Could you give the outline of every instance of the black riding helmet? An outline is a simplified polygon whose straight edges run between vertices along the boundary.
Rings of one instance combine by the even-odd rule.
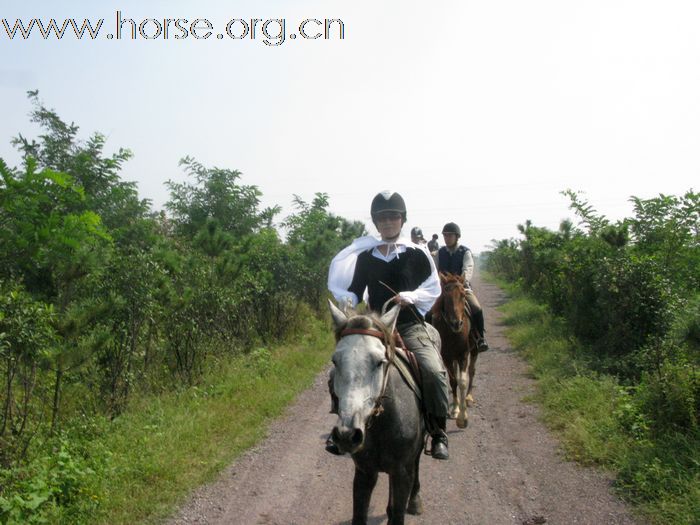
[[[423,233],[420,227],[413,227],[410,233],[412,237],[415,237],[419,239],[423,239]]]
[[[401,195],[396,192],[392,192],[387,190],[377,194],[374,198],[371,205],[371,212],[372,220],[376,223],[376,215],[382,212],[400,212],[402,219],[402,224],[406,222],[406,208],[405,203]]]
[[[461,237],[461,231],[459,227],[456,223],[452,222],[450,222],[444,225],[442,232],[443,234],[448,233],[455,233],[458,238]]]

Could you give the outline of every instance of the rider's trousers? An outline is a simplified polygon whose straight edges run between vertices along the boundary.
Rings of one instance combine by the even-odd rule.
[[[480,336],[483,337],[485,333],[483,312],[482,308],[476,296],[472,290],[468,288],[466,290],[466,302],[468,306],[468,312],[470,315],[476,326],[475,327]]]
[[[440,352],[440,336],[436,329],[429,323],[401,323],[397,328],[405,344],[409,350],[413,351],[421,371],[423,398],[423,403],[427,413],[438,418],[448,417],[449,409],[448,386],[448,376]]]

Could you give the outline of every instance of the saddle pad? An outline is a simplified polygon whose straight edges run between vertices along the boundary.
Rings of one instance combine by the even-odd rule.
[[[401,348],[396,348],[396,355],[399,359],[394,359],[393,363],[405,381],[420,401],[422,401],[422,396],[419,371],[415,358],[412,353]]]

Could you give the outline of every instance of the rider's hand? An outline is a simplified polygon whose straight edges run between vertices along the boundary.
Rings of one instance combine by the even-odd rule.
[[[411,303],[397,294],[391,299],[395,302],[403,307],[407,306]]]
[[[350,297],[346,297],[341,303],[341,310],[347,315],[353,308],[353,301]]]

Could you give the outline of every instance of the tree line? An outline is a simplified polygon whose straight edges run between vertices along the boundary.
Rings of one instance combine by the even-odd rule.
[[[614,222],[602,215],[579,193],[568,190],[563,192],[570,200],[570,206],[581,221],[577,226],[570,220],[563,221],[557,231],[535,226],[529,221],[517,226],[522,238],[494,241],[492,250],[487,253],[487,265],[492,272],[508,281],[518,283],[532,296],[547,305],[552,314],[562,319],[574,337],[583,344],[585,359],[594,371],[614,376],[633,393],[633,415],[628,422],[653,434],[676,430],[692,433],[700,431],[700,195],[691,190],[680,196],[662,195],[647,199],[632,197],[634,215]]]
[[[30,92],[32,120],[42,131],[35,139],[18,135],[12,142],[22,155],[21,167],[11,167],[0,158],[0,472],[0,501],[6,510],[12,506],[1,497],[10,493],[23,464],[60,433],[67,421],[96,414],[118,417],[137,393],[176,389],[196,383],[210,357],[247,352],[256,345],[280,341],[302,330],[307,316],[319,313],[325,292],[326,272],[331,256],[365,230],[363,225],[329,213],[329,196],[318,192],[310,203],[294,195],[292,214],[280,220],[281,207],[261,208],[261,190],[242,182],[239,170],[204,166],[192,158],[184,157],[179,164],[188,176],[186,182],[167,182],[169,198],[163,211],[154,210],[150,202],[139,197],[135,183],[122,180],[120,170],[133,154],[125,148],[106,156],[104,135],[97,133],[81,141],[77,124],[68,123],[41,102],[37,92]]]

